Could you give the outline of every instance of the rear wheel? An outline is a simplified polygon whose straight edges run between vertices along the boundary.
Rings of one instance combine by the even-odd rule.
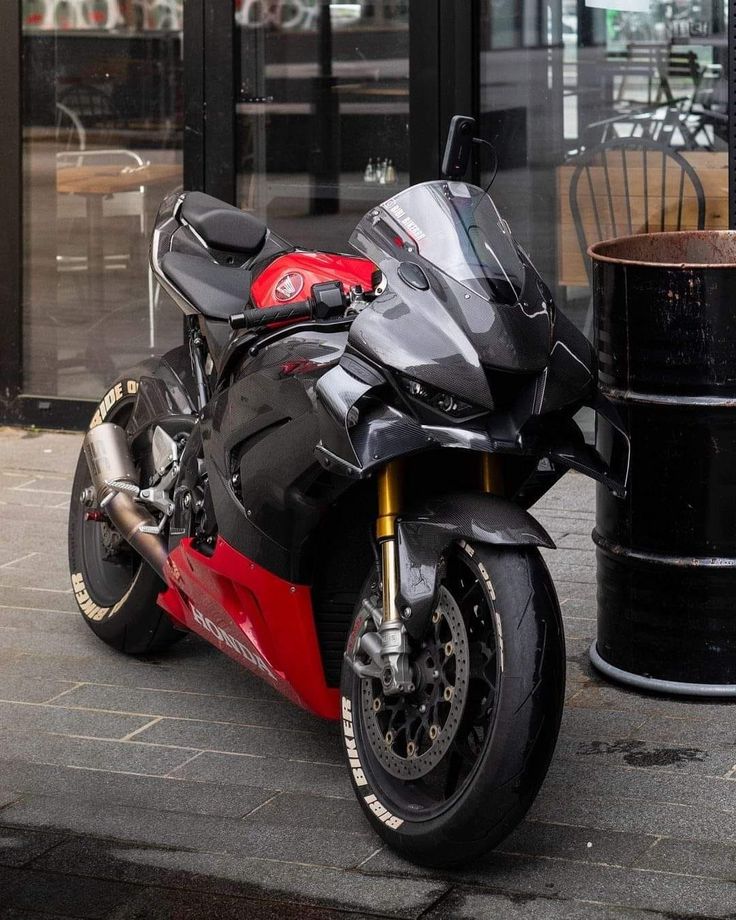
[[[407,696],[385,696],[379,679],[360,679],[346,659],[342,676],[342,728],[356,795],[373,826],[394,850],[417,862],[436,867],[465,863],[496,845],[517,825],[531,804],[545,776],[556,742],[562,710],[565,672],[564,640],[558,603],[546,568],[536,548],[497,548],[460,543],[450,554],[434,613],[421,642],[411,642],[416,691]],[[379,602],[376,578],[367,580],[348,642],[347,655],[369,663],[358,646],[363,633],[376,628],[361,602],[366,598]]]
[[[90,516],[81,498],[92,484],[84,453],[80,451],[72,488],[68,535],[69,563],[73,590],[81,613],[93,632],[112,647],[130,654],[141,654],[166,648],[187,634],[175,628],[168,616],[157,604],[158,594],[166,587],[154,571],[123,539],[109,521]],[[92,425],[104,420],[125,427],[134,404],[137,391],[137,381],[123,378],[111,386],[93,419]],[[147,457],[140,457],[135,459],[139,468],[146,472]]]

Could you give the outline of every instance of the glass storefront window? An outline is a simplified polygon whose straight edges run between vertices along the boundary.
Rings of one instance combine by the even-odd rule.
[[[381,0],[353,3],[329,3],[324,0],[236,0],[238,85],[237,118],[238,204],[263,218],[284,237],[304,247],[345,250],[354,225],[369,208],[408,184],[409,154],[409,125],[408,0]]]
[[[483,135],[496,145],[501,166],[492,192],[498,205],[571,316],[590,334],[592,319],[584,248],[600,239],[635,232],[697,227],[701,193],[706,227],[728,227],[727,114],[727,6],[720,0],[552,0],[542,5],[533,0],[481,0],[481,114]]]
[[[149,231],[161,198],[182,182],[182,72],[181,51],[183,0],[23,0],[23,32],[24,300],[24,391],[69,397],[96,397],[119,372],[154,351],[160,353],[178,342],[181,326],[176,311],[166,310],[149,278],[147,256]]]
[[[533,0],[482,0],[480,12],[480,104],[482,136],[495,143],[500,167],[492,191],[495,202],[551,287],[563,311],[590,337],[594,325],[585,249],[601,239],[663,229],[728,228],[727,60],[726,4],[719,0],[553,0],[541,4]],[[590,414],[580,421],[589,437],[593,434]]]

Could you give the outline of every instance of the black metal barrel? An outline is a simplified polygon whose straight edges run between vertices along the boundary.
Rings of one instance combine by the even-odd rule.
[[[595,539],[597,560],[598,635],[590,654],[595,666],[612,679],[655,691],[693,695],[736,696],[736,231],[695,231],[634,236],[600,243],[591,248],[600,388],[616,405],[632,439],[628,496],[622,501],[598,486]]]

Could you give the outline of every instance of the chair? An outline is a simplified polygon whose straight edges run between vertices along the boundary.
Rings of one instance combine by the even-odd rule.
[[[703,229],[705,224],[705,197],[701,182],[693,166],[672,147],[646,138],[618,138],[586,150],[574,159],[575,168],[570,181],[569,202],[580,250],[590,283],[592,273],[586,251],[591,244],[613,237],[669,230]],[[585,320],[584,332],[588,336],[592,323],[592,302]]]
[[[712,82],[716,69],[711,65],[701,65],[694,50],[675,46],[670,41],[629,42],[624,53],[611,53],[608,59],[619,81],[613,102],[614,116],[590,124],[585,131],[590,132],[601,128],[600,143],[624,134],[658,140],[668,139],[670,144],[675,145],[675,138],[679,137],[678,146],[693,150],[700,146],[696,136],[702,131],[701,121],[694,117],[693,106],[706,93],[705,85]],[[706,150],[712,146],[705,131]]]
[[[85,121],[95,127],[102,125],[109,128],[114,119],[114,110],[108,96],[93,87],[78,87],[64,95],[65,102],[57,102],[57,145],[67,148],[56,153],[57,170],[93,165],[112,166],[134,169],[143,167],[147,164],[140,155],[128,149],[88,149],[88,136]],[[140,232],[139,241],[146,241],[148,231],[145,187],[141,186],[137,191],[111,193],[102,202],[104,218],[136,217]],[[72,195],[57,197],[57,218],[70,221],[86,219],[86,204],[83,199]],[[155,313],[158,306],[160,289],[148,264],[149,348],[155,348]],[[88,257],[57,254],[57,266],[60,271],[87,271]],[[126,268],[130,261],[130,253],[107,255],[106,260],[110,268]]]

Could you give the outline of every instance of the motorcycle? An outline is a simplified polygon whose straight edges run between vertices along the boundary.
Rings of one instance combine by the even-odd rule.
[[[153,233],[150,259],[157,281],[185,313],[185,343],[159,358],[150,358],[112,384],[93,416],[76,469],[69,526],[69,560],[73,590],[85,622],[108,644],[131,655],[159,651],[193,631],[311,713],[339,722],[353,788],[370,824],[393,849],[420,864],[449,866],[464,863],[496,845],[519,823],[541,786],[555,746],[563,705],[565,654],[560,607],[539,548],[555,544],[527,509],[570,469],[584,473],[619,495],[626,490],[628,439],[613,407],[597,391],[594,349],[563,313],[485,190],[463,181],[474,139],[472,120],[455,116],[448,141],[442,179],[409,187],[365,214],[350,239],[357,256],[299,249],[250,214],[196,191],[173,195],[162,203]],[[597,412],[596,446],[587,444],[573,416],[585,405]]]

